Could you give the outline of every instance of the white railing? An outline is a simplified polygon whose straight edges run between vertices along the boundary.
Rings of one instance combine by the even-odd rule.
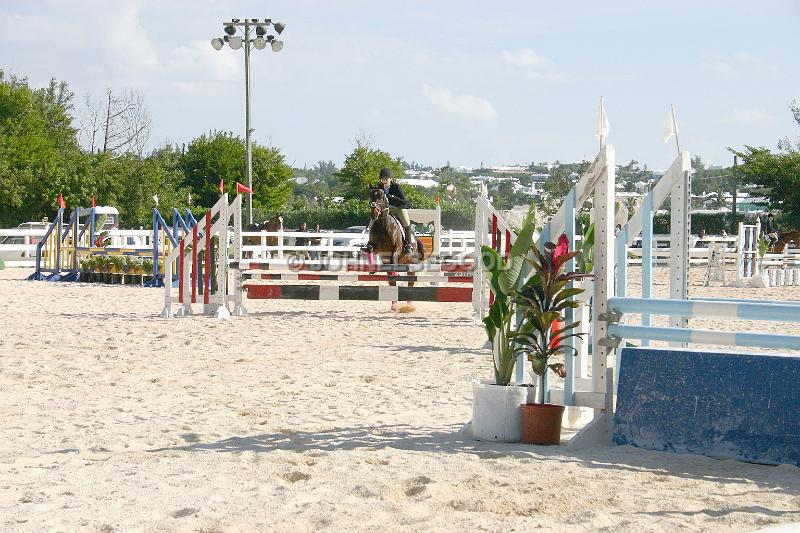
[[[255,258],[266,259],[268,255],[274,258],[282,259],[286,256],[304,253],[314,254],[318,253],[320,257],[343,256],[355,256],[362,250],[362,246],[367,244],[369,233],[327,232],[272,231],[242,231],[242,243],[248,240],[258,239],[260,244],[243,244],[241,248],[243,254],[251,255]],[[460,259],[474,251],[474,244],[475,236],[474,231],[450,231],[443,232],[439,240],[439,256],[443,258]],[[320,244],[296,245],[297,238],[309,240],[320,239]],[[357,241],[354,245],[333,244],[335,240]],[[275,241],[277,238],[277,243],[267,244],[268,240]]]

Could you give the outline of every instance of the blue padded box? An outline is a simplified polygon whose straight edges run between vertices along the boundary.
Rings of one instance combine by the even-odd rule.
[[[613,438],[615,445],[627,444],[652,450],[699,454],[717,458],[735,459],[755,463],[800,465],[800,357],[653,348],[622,348]]]

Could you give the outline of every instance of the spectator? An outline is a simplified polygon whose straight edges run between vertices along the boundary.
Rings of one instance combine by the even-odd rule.
[[[309,240],[311,246],[321,246],[322,242],[322,238],[318,236],[316,237],[311,237]],[[320,259],[321,254],[319,250],[312,250],[310,254],[311,259]],[[321,231],[319,224],[315,224],[313,233],[319,234]]]
[[[295,246],[309,246],[309,237],[296,237],[295,242]],[[301,259],[308,259],[309,255],[308,251],[300,250],[296,250],[295,253],[296,256]],[[300,225],[297,231],[300,232],[308,232],[307,225],[304,221]]]

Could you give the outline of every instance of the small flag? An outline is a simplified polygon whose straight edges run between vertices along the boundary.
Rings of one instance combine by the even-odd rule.
[[[218,187],[221,195],[222,193],[223,195],[224,187],[224,180],[222,179],[220,179]]]
[[[187,202],[189,206],[190,205],[192,204],[192,195],[190,191],[187,196],[188,196]]]
[[[248,193],[252,193],[252,189],[249,188],[245,186],[238,182],[236,184],[237,195],[239,193],[245,192]]]
[[[600,104],[600,108],[598,113],[597,124],[597,128],[595,136],[600,140],[601,144],[603,144],[608,135],[609,131],[609,124],[606,112],[604,106],[604,99],[601,95]]]
[[[438,206],[440,203],[440,197],[438,194],[435,199],[435,202]]]
[[[678,135],[678,129],[675,118],[674,108],[672,108],[668,116],[664,136],[664,143],[668,142],[673,135],[676,136]]]
[[[156,194],[152,197],[155,203],[156,208],[157,207],[159,203],[159,198],[157,194]]]
[[[57,201],[58,205],[62,208],[66,208],[66,203],[62,195],[60,193],[57,199]]]
[[[93,208],[96,207],[96,200],[94,195],[92,195],[92,206]]]

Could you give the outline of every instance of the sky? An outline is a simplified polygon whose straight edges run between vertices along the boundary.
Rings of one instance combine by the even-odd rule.
[[[592,159],[597,153],[596,125],[599,100],[603,95],[610,127],[608,143],[614,145],[618,164],[634,159],[650,168],[665,169],[676,155],[674,140],[664,143],[665,124],[671,104],[675,106],[681,147],[710,165],[731,165],[732,157],[726,147],[765,146],[774,149],[779,138],[800,136],[789,109],[793,100],[800,102],[800,1],[760,0],[581,1],[361,0],[188,1],[124,0],[106,1],[0,0],[0,68],[42,86],[52,77],[69,82],[79,109],[87,95],[97,99],[108,90],[136,89],[143,97],[152,117],[151,148],[168,143],[181,144],[214,129],[245,136],[244,52],[226,47],[215,52],[209,40],[223,35],[223,22],[232,18],[268,18],[285,23],[282,52],[253,51],[251,58],[254,141],[279,148],[290,164],[299,167],[330,159],[340,166],[359,138],[404,160],[434,166],[479,166]]]

